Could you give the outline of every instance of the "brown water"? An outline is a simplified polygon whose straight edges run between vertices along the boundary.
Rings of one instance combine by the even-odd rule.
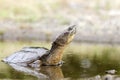
[[[39,68],[35,69],[27,67],[23,67],[15,65],[9,65],[2,62],[0,62],[0,80],[8,79],[9,80],[14,80],[12,79],[19,80],[39,80],[37,79],[44,80],[57,80],[61,79],[66,80],[98,80],[100,79],[95,79],[97,75],[98,76],[101,77],[105,75],[107,70],[111,70],[115,69],[117,72],[114,74],[118,76],[116,77],[119,78],[120,73],[120,50],[119,46],[112,46],[90,45],[86,45],[74,44],[74,46],[72,45],[66,49],[65,53],[64,54],[63,59],[65,62],[61,67],[59,66],[53,66],[47,67],[49,66],[43,66]],[[15,43],[14,45],[8,46],[8,42],[7,44],[5,43],[6,44],[1,44],[0,51],[0,60],[4,58],[6,56],[10,54],[5,54],[5,52],[7,53],[11,52],[10,53],[15,51],[19,48],[22,47],[23,44],[19,43],[21,44]],[[31,45],[35,45],[35,46],[37,45],[33,44]],[[14,48],[17,46],[18,48]],[[28,45],[27,43],[25,46]],[[114,78],[113,80],[115,80]],[[48,47],[49,49],[49,46]],[[11,49],[8,49],[9,48]],[[7,49],[9,50],[6,50]]]

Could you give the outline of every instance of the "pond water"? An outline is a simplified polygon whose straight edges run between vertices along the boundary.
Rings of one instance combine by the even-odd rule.
[[[27,67],[23,67],[15,65],[9,65],[2,62],[0,62],[0,80],[6,80],[4,79],[11,80],[32,80],[60,80],[58,79],[67,80],[101,80],[106,74],[105,72],[109,70],[114,70],[118,71],[114,74],[111,74],[117,76],[112,79],[113,80],[120,80],[120,48],[119,46],[101,45],[87,45],[75,44],[71,44],[65,51],[63,56],[63,60],[66,62],[61,66],[43,66],[39,68],[35,69]],[[10,43],[6,42],[8,43],[0,43],[0,60],[14,52],[24,46],[31,46],[31,45],[35,46],[39,46],[42,44],[32,43],[13,43],[15,44]],[[46,44],[45,42],[44,46],[48,48],[50,48],[49,44]],[[110,79],[104,79],[107,80],[112,80]],[[43,47],[43,44],[42,45]]]

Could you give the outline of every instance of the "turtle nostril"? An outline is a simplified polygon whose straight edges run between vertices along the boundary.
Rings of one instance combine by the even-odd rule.
[[[76,25],[71,25],[68,29],[68,31],[70,31],[74,29]]]
[[[71,26],[69,29],[68,27],[68,31],[72,30]]]

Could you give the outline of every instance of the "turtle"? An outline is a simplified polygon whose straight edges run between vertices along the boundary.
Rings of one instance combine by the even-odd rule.
[[[50,50],[46,49],[48,48],[40,47],[25,47],[9,56],[3,59],[2,61],[6,63],[11,64],[9,63],[25,66],[34,66],[34,64],[40,65],[51,66],[59,65],[63,63],[62,58],[63,52],[66,47],[73,39],[75,35],[76,31],[76,25],[72,25],[69,27],[60,34],[53,42]]]

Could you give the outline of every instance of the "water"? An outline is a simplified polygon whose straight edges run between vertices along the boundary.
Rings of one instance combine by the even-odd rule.
[[[117,72],[111,76],[115,75],[116,77],[113,79],[111,80],[120,80],[120,57],[120,50],[119,46],[112,46],[90,45],[86,45],[74,44],[67,48],[64,54],[63,59],[66,62],[61,66],[43,66],[39,68],[35,69],[27,67],[23,67],[12,64],[13,65],[9,65],[2,62],[0,62],[0,80],[6,79],[13,80],[13,79],[20,80],[60,80],[58,79],[67,80],[99,80],[105,76],[106,74],[105,72],[109,70],[116,70]],[[23,47],[21,43],[17,44],[19,43],[12,44],[4,43],[4,44],[3,43],[1,48],[0,46],[0,60],[4,58],[4,57],[17,50],[21,48],[19,47]],[[35,44],[34,44],[30,44],[30,45],[39,46]],[[29,44],[27,44],[23,46],[28,46]],[[49,48],[48,44],[47,46],[44,46]],[[12,46],[7,46],[10,45]],[[17,49],[16,47],[17,45]],[[4,45],[4,48],[3,46]],[[9,48],[11,49],[8,49]],[[7,49],[9,50],[6,50]]]

